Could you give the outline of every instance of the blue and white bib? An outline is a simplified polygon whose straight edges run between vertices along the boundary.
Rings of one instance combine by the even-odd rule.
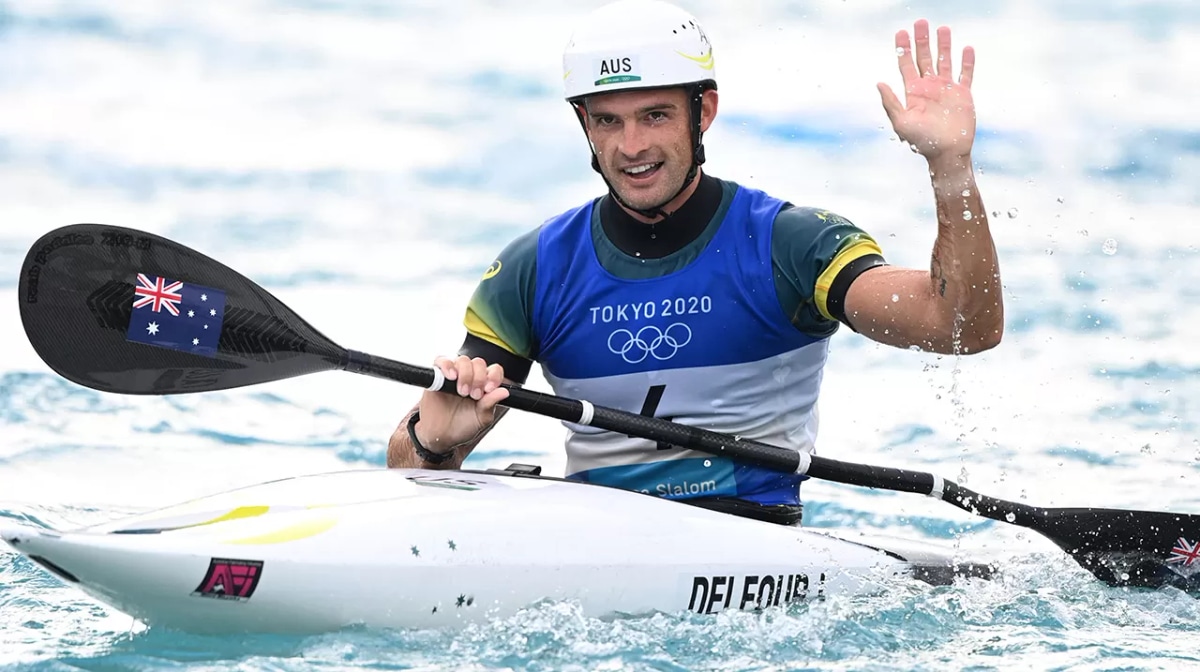
[[[614,276],[598,262],[593,235],[600,235],[592,203],[567,212],[543,226],[538,239],[538,263],[533,320],[538,359],[555,393],[630,412],[649,414],[683,424],[804,451],[813,451],[817,428],[816,404],[829,341],[798,332],[781,309],[773,279],[770,242],[775,218],[784,203],[759,191],[739,186],[712,240],[692,263],[666,276],[632,280]],[[567,423],[567,477],[675,498],[729,496],[765,504],[798,504],[800,476],[780,473],[691,450],[677,448],[594,428]]]

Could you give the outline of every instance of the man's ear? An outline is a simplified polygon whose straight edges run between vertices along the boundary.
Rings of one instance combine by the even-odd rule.
[[[700,126],[701,132],[707,132],[716,116],[718,108],[718,92],[714,89],[708,89],[702,93]]]

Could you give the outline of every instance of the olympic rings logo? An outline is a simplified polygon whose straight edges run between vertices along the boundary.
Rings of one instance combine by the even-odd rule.
[[[680,349],[688,344],[693,336],[689,325],[677,322],[662,330],[652,325],[643,326],[635,333],[628,329],[618,329],[612,333],[608,339],[608,349],[614,354],[621,356],[624,361],[630,364],[637,364],[651,356],[660,361],[665,361],[674,357]]]

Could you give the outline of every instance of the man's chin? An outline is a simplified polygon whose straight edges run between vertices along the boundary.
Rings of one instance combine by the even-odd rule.
[[[662,207],[669,195],[661,186],[657,185],[652,189],[631,189],[627,187],[614,190],[626,206],[637,210],[649,210]]]
[[[645,211],[661,207],[665,204],[662,198],[654,198],[652,199],[643,197],[635,199],[628,198],[622,195],[622,199],[627,206],[633,209]]]

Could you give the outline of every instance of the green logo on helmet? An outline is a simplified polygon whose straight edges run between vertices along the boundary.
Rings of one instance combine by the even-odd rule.
[[[642,77],[635,75],[620,75],[603,78],[595,81],[594,85],[599,86],[627,82],[640,81]]]
[[[617,57],[597,60],[595,71],[597,78],[594,82],[594,86],[600,86],[630,82],[641,81],[641,75],[635,74],[638,70],[638,57]]]

